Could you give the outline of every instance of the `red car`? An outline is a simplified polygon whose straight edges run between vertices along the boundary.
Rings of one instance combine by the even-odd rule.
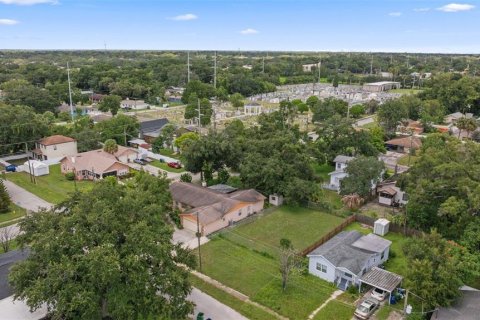
[[[178,162],[171,162],[167,163],[168,166],[172,168],[178,169],[182,168],[181,164]]]

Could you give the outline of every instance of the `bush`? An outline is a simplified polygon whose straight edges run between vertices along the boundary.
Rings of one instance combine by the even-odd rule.
[[[176,210],[174,210],[169,213],[169,216],[171,219],[175,224],[178,229],[183,229],[183,227],[181,223],[181,218],[180,220],[179,212]]]
[[[230,177],[230,175],[228,171],[224,168],[223,168],[218,171],[218,182],[222,184],[223,184],[227,183]]]
[[[390,248],[389,254],[389,258],[395,258],[397,256],[396,252],[391,249]]]
[[[358,287],[357,289],[356,285],[350,285],[347,290],[348,293],[352,295],[356,295],[358,292]]]
[[[183,173],[182,175],[181,173],[180,180],[182,182],[191,183],[192,181],[192,176],[188,173]]]
[[[235,188],[242,188],[242,183],[240,179],[240,177],[236,176],[230,176],[227,182],[228,185]]]
[[[68,172],[65,174],[65,178],[70,181],[73,181],[75,178],[75,174],[72,172]]]

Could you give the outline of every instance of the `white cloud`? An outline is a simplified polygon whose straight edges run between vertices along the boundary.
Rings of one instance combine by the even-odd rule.
[[[6,4],[23,5],[28,5],[43,4],[47,3],[48,4],[58,4],[58,0],[0,0],[0,3]]]
[[[389,16],[398,17],[402,15],[402,13],[400,12],[391,12],[388,14]]]
[[[467,11],[471,10],[475,8],[475,6],[470,4],[465,4],[451,3],[436,9],[445,12],[454,12]]]
[[[20,23],[16,20],[10,19],[0,19],[0,25],[14,25]]]
[[[246,28],[248,29],[245,29],[239,32],[244,35],[258,34],[260,32],[256,30],[251,28]]]
[[[413,10],[413,11],[418,12],[425,12],[430,11],[430,8],[416,8],[414,9]]]
[[[172,20],[179,21],[188,21],[198,19],[198,16],[194,14],[190,13],[188,13],[186,14],[180,15],[173,17],[169,18]]]

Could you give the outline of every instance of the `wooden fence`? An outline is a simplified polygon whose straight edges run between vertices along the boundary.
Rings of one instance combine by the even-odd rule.
[[[325,235],[320,239],[300,252],[300,256],[305,256],[319,246],[323,244],[332,238],[353,222],[357,222],[368,225],[372,227],[374,226],[374,222],[378,219],[371,217],[367,216],[358,214],[353,215],[348,217],[338,226]],[[390,222],[389,229],[392,232],[405,234],[405,231],[407,236],[420,236],[422,232],[415,229],[407,228],[403,226]]]
[[[332,238],[340,232],[347,226],[356,221],[355,219],[355,215],[354,215],[347,218],[338,226],[325,235],[319,240],[314,243],[302,251],[300,252],[301,256],[305,256],[310,252],[319,246],[323,244]]]

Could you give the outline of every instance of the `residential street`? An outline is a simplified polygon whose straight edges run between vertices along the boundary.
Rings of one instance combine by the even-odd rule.
[[[221,303],[210,296],[199,290],[194,287],[189,298],[196,304],[194,314],[194,318],[199,312],[203,312],[205,314],[204,319],[210,318],[213,320],[248,320],[248,319],[229,307]]]

